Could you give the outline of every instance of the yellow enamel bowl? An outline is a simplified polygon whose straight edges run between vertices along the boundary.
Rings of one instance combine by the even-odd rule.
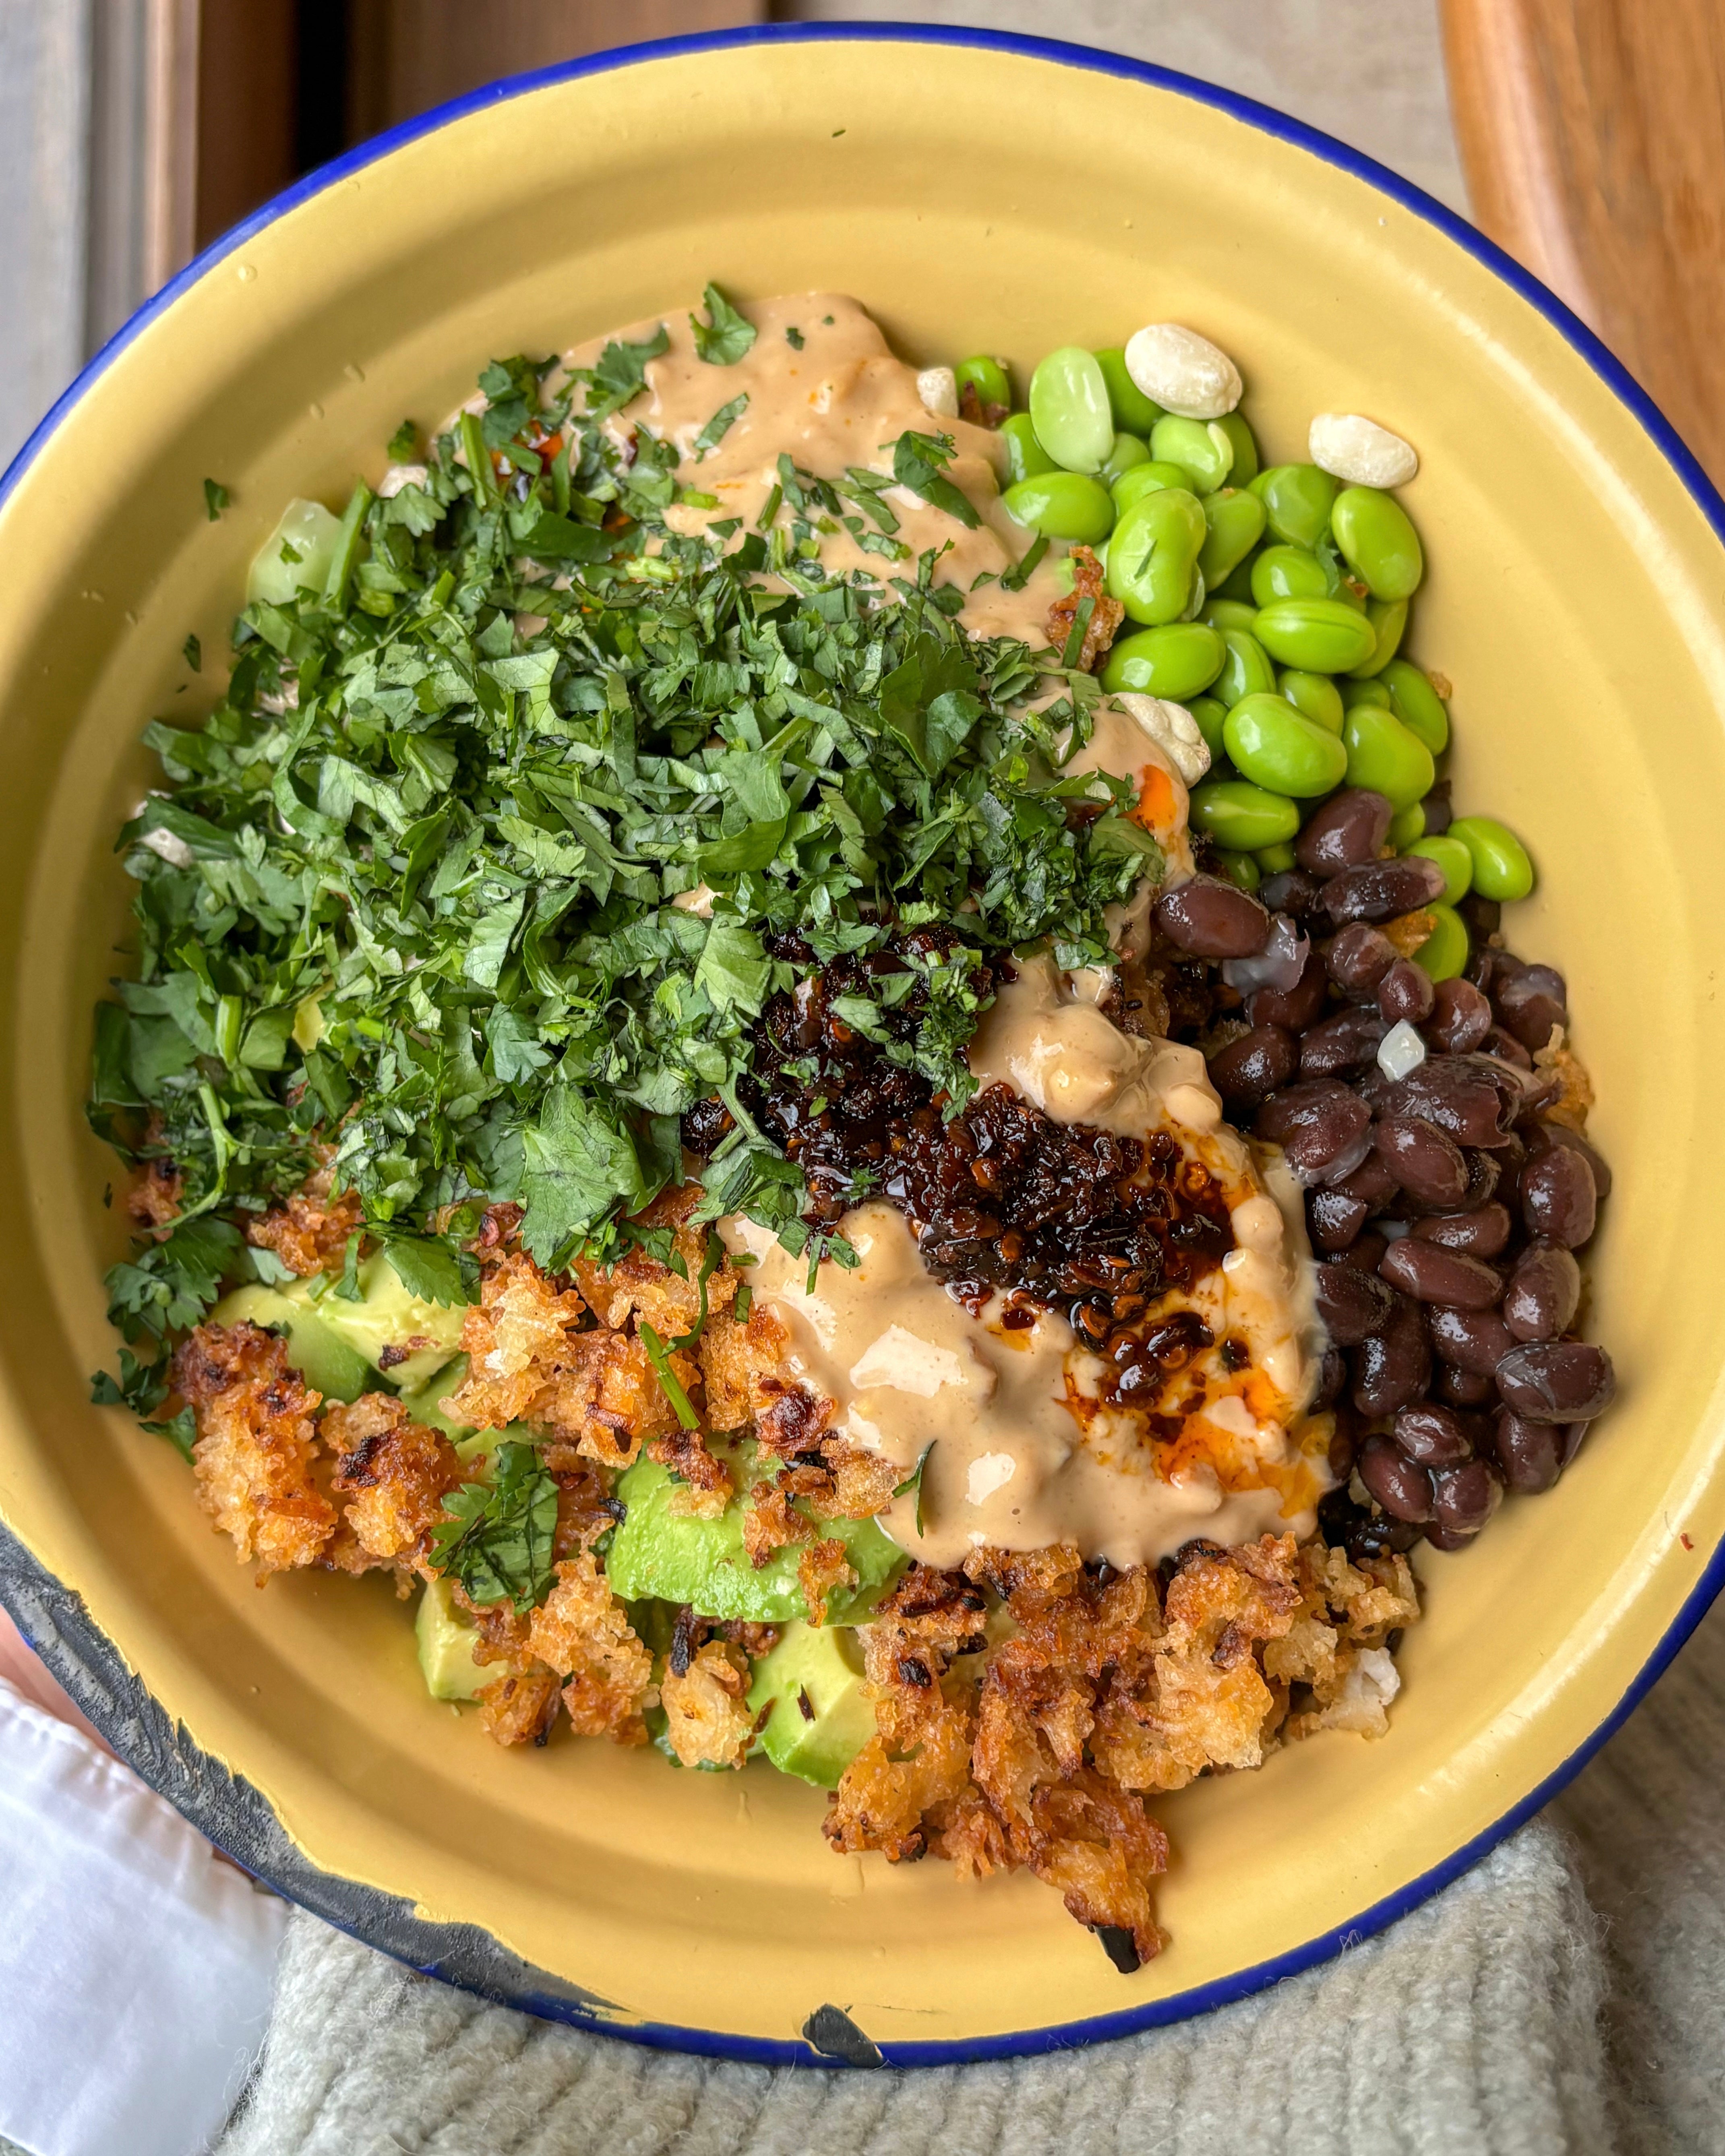
[[[1721,505],[1656,413],[1557,303],[1435,205],[1327,141],[1214,91],[1100,55],[996,36],[848,28],[649,48],[499,87],[330,167],[213,249],[103,354],[18,459],[0,506],[0,714],[11,836],[0,858],[1,1066],[0,1507],[11,1533],[0,1593],[117,1747],[218,1840],[290,1895],[413,1964],[546,2013],[641,2040],[759,2059],[975,2059],[1101,2037],[1215,2005],[1338,1949],[1452,1877],[1572,1773],[1672,1652],[1719,1582],[1725,1152],[1711,1126],[1725,1063],[1725,572]],[[1594,1263],[1590,1327],[1616,1355],[1622,1398],[1552,1495],[1507,1504],[1476,1550],[1420,1559],[1430,1612],[1403,1649],[1404,1689],[1384,1742],[1332,1735],[1158,1804],[1177,1852],[1159,1903],[1168,1951],[1126,1977],[1039,1883],[831,1855],[819,1794],[764,1768],[714,1776],[592,1742],[506,1754],[419,1683],[408,1617],[383,1580],[288,1574],[259,1592],[194,1504],[182,1462],[123,1413],[90,1406],[89,1373],[111,1358],[100,1276],[125,1244],[107,1158],[83,1127],[90,1011],[127,933],[113,833],[152,774],[136,738],[153,713],[192,717],[210,702],[246,564],[290,495],[341,499],[403,417],[449,409],[490,355],[550,349],[692,300],[709,276],[741,295],[836,286],[860,295],[915,361],[1114,342],[1148,318],[1194,323],[1238,358],[1263,442],[1296,459],[1314,411],[1364,409],[1412,437],[1423,466],[1406,496],[1430,552],[1416,652],[1455,681],[1456,794],[1527,835],[1543,881],[1512,921],[1516,946],[1567,971],[1617,1187]],[[205,518],[206,475],[233,489],[227,514]],[[200,675],[181,656],[189,631],[212,656]]]

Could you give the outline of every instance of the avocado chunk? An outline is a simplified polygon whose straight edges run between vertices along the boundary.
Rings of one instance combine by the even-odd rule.
[[[448,1582],[435,1578],[427,1584],[417,1612],[415,1628],[419,1662],[429,1694],[437,1700],[470,1700],[504,1673],[500,1669],[475,1663],[472,1650],[480,1636],[475,1626],[455,1604]]]
[[[341,528],[341,521],[321,503],[302,498],[291,500],[249,567],[247,587],[248,603],[259,600],[280,605],[290,604],[301,588],[321,593],[336,554]]]
[[[458,1353],[466,1306],[434,1304],[409,1293],[388,1262],[386,1252],[377,1252],[357,1269],[362,1300],[352,1302],[328,1290],[317,1300],[316,1309],[326,1325],[403,1392],[421,1389]]]
[[[713,1618],[782,1623],[810,1615],[797,1573],[802,1545],[778,1550],[760,1568],[754,1568],[742,1543],[742,1525],[755,1448],[747,1445],[737,1450],[734,1469],[739,1494],[717,1518],[706,1518],[673,1509],[682,1487],[664,1467],[644,1457],[622,1476],[615,1492],[627,1510],[606,1554],[607,1573],[614,1592],[628,1600],[656,1597]],[[828,1600],[827,1624],[850,1623],[870,1609],[909,1561],[873,1520],[815,1520],[819,1532],[844,1541],[847,1562],[859,1576],[854,1587],[836,1589]]]
[[[244,1320],[286,1333],[290,1360],[310,1387],[330,1399],[350,1403],[375,1383],[375,1372],[362,1353],[326,1323],[303,1291],[250,1284],[236,1290],[219,1301],[212,1313],[213,1321],[227,1327]]]
[[[418,1387],[402,1389],[402,1402],[413,1421],[435,1430],[449,1437],[465,1458],[476,1451],[490,1450],[497,1440],[498,1432],[477,1430],[454,1419],[444,1411],[441,1403],[465,1383],[468,1365],[467,1357],[461,1355]],[[478,1445],[470,1442],[480,1439]]]
[[[862,1653],[853,1629],[791,1623],[775,1647],[757,1664],[747,1704],[757,1712],[770,1702],[773,1709],[762,1731],[761,1748],[775,1768],[826,1789],[834,1789],[848,1765],[875,1731],[875,1707],[865,1694]]]

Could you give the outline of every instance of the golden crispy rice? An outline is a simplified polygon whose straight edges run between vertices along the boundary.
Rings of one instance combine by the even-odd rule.
[[[701,1430],[686,1430],[679,1424],[660,1437],[650,1440],[646,1448],[649,1457],[679,1477],[682,1486],[671,1496],[670,1510],[678,1514],[712,1518],[722,1514],[735,1492],[735,1481],[726,1464],[709,1450]]]
[[[268,1248],[294,1273],[303,1277],[339,1267],[344,1260],[348,1239],[363,1223],[362,1206],[357,1192],[331,1197],[332,1171],[326,1168],[310,1178],[302,1189],[247,1226],[248,1240],[255,1246]]]
[[[229,1327],[207,1323],[194,1328],[173,1358],[173,1386],[193,1409],[198,1434],[193,1454],[199,1502],[220,1528],[232,1536],[241,1561],[256,1559],[259,1580],[273,1571],[310,1564],[319,1558],[336,1528],[335,1510],[318,1487],[313,1468],[319,1450],[311,1418],[321,1400],[290,1367],[283,1340],[247,1321]]]
[[[847,1561],[845,1542],[836,1537],[818,1539],[804,1550],[798,1560],[798,1578],[809,1612],[809,1622],[817,1626],[825,1624],[829,1600],[837,1590],[855,1584],[859,1575]]]
[[[738,1322],[727,1308],[711,1317],[696,1347],[702,1372],[709,1425],[716,1431],[742,1430],[770,1409],[787,1389],[783,1378],[790,1344],[788,1331],[764,1303],[754,1303],[745,1322]]]
[[[1533,1052],[1532,1060],[1537,1070],[1554,1074],[1561,1087],[1556,1099],[1543,1111],[1548,1119],[1561,1122],[1579,1133],[1584,1132],[1587,1119],[1596,1097],[1587,1067],[1568,1045],[1564,1028],[1555,1024],[1545,1046]]]
[[[686,1220],[702,1195],[699,1185],[690,1183],[663,1192],[632,1224],[649,1230],[670,1230],[680,1273],[637,1245],[610,1267],[599,1267],[578,1256],[572,1267],[578,1287],[603,1325],[616,1329],[645,1321],[666,1341],[693,1332],[700,1317],[699,1277],[711,1229],[706,1226],[690,1227]],[[740,1282],[729,1263],[721,1263],[708,1279],[706,1294],[708,1314],[730,1307]]]
[[[343,1515],[365,1559],[408,1567],[423,1554],[430,1531],[441,1520],[443,1496],[463,1480],[461,1464],[445,1435],[412,1421],[399,1399],[376,1393],[363,1395],[351,1405],[331,1404],[326,1410],[319,1432],[326,1449],[336,1456],[332,1490],[351,1499]]]
[[[748,1657],[739,1647],[711,1639],[693,1653],[681,1675],[673,1664],[660,1681],[660,1699],[666,1715],[668,1740],[684,1766],[742,1767],[755,1732],[756,1719],[745,1702],[750,1682]]]
[[[559,1706],[559,1680],[555,1673],[542,1665],[534,1665],[522,1672],[511,1671],[480,1692],[481,1727],[496,1742],[506,1746],[530,1742],[541,1746],[548,1741]]]
[[[167,1225],[177,1216],[182,1204],[182,1179],[180,1169],[173,1161],[161,1157],[143,1162],[138,1171],[138,1179],[127,1195],[126,1204],[131,1218],[141,1227],[157,1228]]]
[[[1123,603],[1106,595],[1105,574],[1093,552],[1086,546],[1074,547],[1070,557],[1073,575],[1071,591],[1050,606],[1045,627],[1049,640],[1056,652],[1064,652],[1082,602],[1087,598],[1093,603],[1076,663],[1085,672],[1093,671],[1100,658],[1107,651],[1126,614]]]
[[[629,1625],[628,1617],[591,1555],[585,1552],[557,1565],[556,1585],[528,1622],[526,1652],[567,1680],[562,1696],[572,1724],[578,1734],[607,1736],[618,1743],[634,1745],[647,1742],[644,1713],[655,1700],[652,1656]]]
[[[520,1419],[526,1407],[567,1364],[573,1353],[574,1328],[585,1312],[580,1296],[572,1291],[559,1292],[531,1258],[518,1251],[506,1250],[482,1272],[480,1302],[466,1312],[461,1343],[470,1361],[465,1381],[441,1405],[451,1419],[479,1429],[501,1429]]]
[[[679,1428],[676,1413],[639,1338],[617,1332],[595,1331],[567,1336],[562,1351],[562,1364],[519,1410],[536,1428],[605,1466],[620,1469],[633,1464],[645,1441],[667,1436]],[[688,1354],[674,1352],[668,1360],[685,1394],[698,1381],[698,1367]]]

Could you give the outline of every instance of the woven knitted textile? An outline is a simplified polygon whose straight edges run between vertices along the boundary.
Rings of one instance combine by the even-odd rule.
[[[1649,1700],[1562,1799],[1462,1879],[1377,1939],[1233,2008],[1137,2038],[1020,2062],[899,2072],[762,2068],[664,2054],[535,2021],[418,1978],[302,1916],[288,1935],[271,2033],[250,2095],[218,2156],[1118,2156],[1248,2149],[1260,2156],[1426,2156],[1455,2150],[1509,2156],[1663,2156],[1725,2148],[1725,1610],[1709,1620]]]

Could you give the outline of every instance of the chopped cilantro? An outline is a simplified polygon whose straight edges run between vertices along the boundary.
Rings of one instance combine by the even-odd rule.
[[[189,634],[182,646],[182,654],[187,665],[193,672],[201,671],[202,660],[202,649],[200,639],[195,634]]]
[[[444,1519],[433,1532],[429,1561],[441,1575],[455,1582],[474,1604],[485,1608],[509,1599],[522,1613],[545,1600],[554,1576],[553,1546],[558,1507],[558,1486],[532,1445],[506,1440],[496,1447],[490,1480],[464,1486],[444,1496]]]
[[[756,342],[757,328],[726,301],[717,285],[708,283],[702,298],[708,318],[705,324],[692,314],[689,316],[699,359],[708,363],[724,366],[735,364],[742,359]]]
[[[203,480],[203,489],[208,521],[213,522],[218,520],[222,513],[229,505],[231,498],[229,490],[222,483],[207,477]]]
[[[695,439],[697,461],[703,460],[707,452],[715,448],[747,408],[749,403],[748,393],[743,393],[719,408],[700,431]]]
[[[785,331],[786,341],[795,349],[799,351],[804,348],[806,341],[801,331],[794,326],[788,326]]]
[[[927,435],[908,430],[887,447],[892,449],[894,478],[899,483],[973,530],[980,523],[978,512],[955,484],[943,475],[942,468],[956,453],[952,437]]]
[[[413,459],[418,446],[419,437],[418,425],[410,418],[403,421],[387,446],[387,454],[393,463],[406,462]]]

